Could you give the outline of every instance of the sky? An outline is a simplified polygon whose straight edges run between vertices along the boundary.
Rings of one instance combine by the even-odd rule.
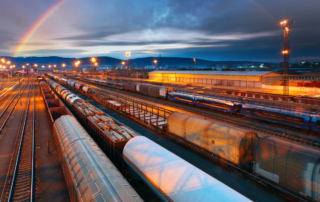
[[[283,32],[279,24],[282,19],[290,19],[295,21],[290,32],[291,41],[290,62],[313,61],[320,61],[320,0],[156,0],[38,0],[0,0],[0,56],[51,56],[74,57],[109,56],[124,59],[126,51],[131,51],[132,58],[161,56],[166,57],[184,57],[204,59],[216,61],[242,60],[282,62]]]

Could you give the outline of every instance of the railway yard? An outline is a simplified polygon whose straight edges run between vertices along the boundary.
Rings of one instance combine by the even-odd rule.
[[[90,78],[78,76],[47,73],[42,75],[27,76],[7,82],[0,83],[0,155],[2,163],[0,170],[1,201],[213,201],[217,200],[232,201],[320,201],[320,137],[320,107],[318,98],[306,98],[291,96],[272,95],[266,93],[230,91],[217,88],[193,87],[172,84],[162,85],[133,81],[122,81],[111,79]]]

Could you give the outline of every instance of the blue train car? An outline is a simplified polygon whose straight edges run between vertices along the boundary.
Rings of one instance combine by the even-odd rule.
[[[204,90],[205,91],[196,91],[195,94],[195,102],[194,100],[195,106],[197,106],[212,109],[219,111],[230,113],[239,113],[241,109],[242,103],[242,98],[237,96],[224,94],[217,93]]]
[[[315,122],[315,119],[312,119],[312,116],[315,112],[314,106],[310,106],[293,103],[289,103],[278,101],[262,100],[260,99],[250,98],[248,99],[243,99],[242,110],[241,108],[240,114],[244,116],[261,120],[270,122],[289,126],[302,129],[308,130],[310,129],[314,131],[318,131],[317,122]]]
[[[172,92],[168,92],[168,97],[167,95],[168,100],[170,100],[174,101],[188,104],[193,105],[194,105],[194,94],[190,92],[176,91],[170,91]]]
[[[320,132],[320,112],[316,113],[318,112],[314,113],[311,117],[312,117],[311,120],[311,130],[315,132]]]

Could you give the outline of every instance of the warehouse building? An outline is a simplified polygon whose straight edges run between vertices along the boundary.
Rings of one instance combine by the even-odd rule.
[[[161,82],[180,82],[194,84],[204,84],[224,86],[229,86],[250,87],[261,88],[263,84],[270,84],[275,81],[281,81],[281,74],[276,73],[271,71],[154,71],[149,73],[149,79]]]

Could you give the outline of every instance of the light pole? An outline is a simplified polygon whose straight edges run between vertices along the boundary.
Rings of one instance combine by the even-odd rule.
[[[126,53],[127,59],[127,71],[129,75],[129,57],[131,56],[131,52],[127,51]]]
[[[77,68],[80,64],[81,62],[79,60],[75,62],[75,64],[76,70]]]
[[[125,62],[123,60],[121,64],[122,64],[122,69],[124,69]]]
[[[159,61],[155,60],[153,62],[155,65],[155,70],[156,68],[158,62]]]
[[[196,70],[196,58],[193,58],[194,64],[194,70]]]
[[[64,69],[66,65],[66,64],[63,63],[62,65],[62,69]]]

